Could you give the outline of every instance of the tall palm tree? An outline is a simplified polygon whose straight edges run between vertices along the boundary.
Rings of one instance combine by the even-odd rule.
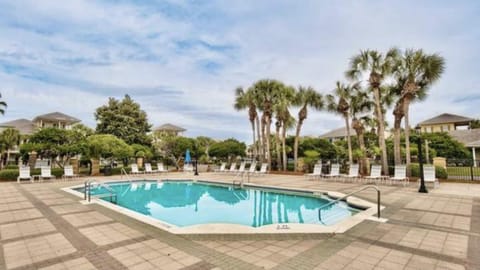
[[[244,88],[238,87],[235,91],[236,98],[235,99],[234,108],[237,110],[242,110],[248,108],[249,120],[251,124],[252,131],[253,147],[254,152],[253,154],[256,158],[259,152],[258,150],[256,140],[256,135],[255,131],[256,127],[255,125],[258,115],[256,106],[253,94],[251,89],[244,91]]]
[[[327,104],[327,110],[334,113],[340,114],[344,119],[347,132],[347,140],[348,150],[349,164],[352,164],[353,160],[350,129],[351,102],[352,96],[352,92],[359,89],[360,85],[361,84],[357,83],[347,85],[337,81],[336,84],[336,88],[333,90],[334,94],[329,94],[326,96]]]
[[[0,140],[3,145],[4,149],[7,153],[7,157],[6,161],[8,162],[10,157],[10,150],[14,147],[20,144],[20,134],[18,130],[16,129],[10,128],[6,128],[0,135]]]
[[[298,114],[294,144],[294,170],[297,171],[298,159],[298,149],[300,134],[301,129],[303,124],[307,117],[308,107],[318,110],[324,109],[324,101],[322,95],[318,93],[311,87],[304,87],[300,86],[297,91],[294,101],[294,105],[300,107]]]
[[[7,108],[7,103],[4,101],[0,101],[0,114],[4,115],[5,111],[6,106]],[[1,99],[1,95],[0,93],[0,97]]]
[[[350,68],[346,73],[346,77],[357,80],[361,79],[363,75],[367,75],[370,88],[373,94],[376,108],[375,111],[378,124],[379,146],[381,150],[381,154],[382,166],[384,174],[388,174],[388,166],[387,153],[385,141],[385,132],[384,109],[381,102],[382,98],[380,89],[385,78],[392,74],[395,61],[399,53],[397,49],[393,48],[384,54],[374,50],[366,50],[362,51],[351,59],[350,64]]]
[[[268,164],[271,168],[271,156],[270,145],[271,127],[273,112],[273,107],[276,102],[277,97],[281,89],[285,87],[284,84],[276,80],[264,79],[256,82],[252,87],[254,98],[256,102],[257,106],[261,106],[260,109],[262,112],[262,117],[261,126],[263,141],[264,146]]]
[[[368,174],[369,167],[366,152],[365,138],[364,136],[367,123],[371,120],[368,114],[371,110],[374,104],[370,99],[369,95],[364,91],[358,89],[351,94],[350,105],[350,111],[352,119],[352,128],[356,131],[358,142],[362,155],[360,161],[360,172],[365,175]]]
[[[398,108],[394,110],[395,121],[399,123],[404,116],[406,156],[406,164],[408,168],[411,160],[410,153],[410,146],[409,137],[410,133],[409,114],[409,105],[415,100],[421,100],[426,94],[426,92],[433,83],[439,80],[444,70],[445,62],[444,58],[437,54],[427,54],[422,50],[407,49],[401,53],[397,60],[395,67],[394,74],[397,81],[397,87],[400,91],[397,103]],[[399,144],[400,140],[396,138],[395,143]],[[400,147],[398,145],[398,156]],[[400,134],[395,135],[400,137]]]
[[[295,97],[295,89],[292,87],[284,87],[277,92],[276,101],[274,105],[274,109],[277,121],[276,122],[276,134],[277,142],[276,146],[277,150],[277,162],[278,166],[282,165],[282,170],[286,170],[287,168],[285,144],[286,130],[289,128],[288,123],[292,119],[289,109],[293,102]],[[282,130],[282,134],[280,134],[280,130]],[[282,156],[280,153],[281,150]]]

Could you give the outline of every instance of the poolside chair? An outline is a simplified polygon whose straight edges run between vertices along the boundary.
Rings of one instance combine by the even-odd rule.
[[[236,175],[240,175],[244,173],[245,171],[246,162],[241,162],[240,166],[238,170],[235,170]]]
[[[77,178],[79,176],[76,174],[74,174],[73,169],[74,168],[70,165],[66,165],[65,167],[64,165],[64,175],[62,176],[63,180],[64,178],[65,180],[70,178],[73,179]]]
[[[439,180],[436,178],[435,173],[435,166],[431,165],[424,165],[423,169],[424,175],[424,180],[426,184],[429,183],[433,183],[433,187],[436,188],[439,184]],[[420,184],[421,179],[419,177],[418,182]]]
[[[236,163],[231,163],[229,170],[226,170],[223,172],[228,173],[234,173],[236,170]]]
[[[394,181],[397,182],[403,182],[404,186],[406,186],[409,180],[407,176],[406,175],[406,166],[404,165],[395,165],[394,175],[393,177],[389,177],[388,180],[390,180],[390,182],[392,185]]]
[[[357,164],[351,164],[349,168],[349,172],[348,175],[342,175],[345,183],[345,180],[350,179],[355,180],[359,179],[359,165]]]
[[[146,163],[144,164],[145,170],[145,174],[153,174],[157,171],[152,170],[151,164],[150,163]]]
[[[156,172],[161,173],[166,173],[169,171],[164,168],[164,164],[162,163],[157,163],[157,168]]]
[[[220,169],[215,169],[214,172],[218,172],[220,173],[225,172],[226,162],[222,162],[220,167],[218,168]]]
[[[258,162],[254,161],[250,164],[249,170],[247,172],[248,175],[251,175],[255,173],[256,167],[256,163]]]
[[[387,178],[387,177],[381,175],[381,166],[379,165],[372,165],[371,167],[370,176],[366,176],[365,179],[368,180],[373,180],[374,182],[379,181],[377,182],[381,182]]]
[[[188,163],[186,164],[184,164],[183,171],[187,173],[188,172],[193,172],[194,170],[193,165]]]
[[[334,179],[340,177],[340,165],[338,164],[332,164],[331,167],[329,174],[321,174],[321,177],[326,178],[330,178]]]
[[[322,172],[321,174],[322,165],[318,163],[314,165],[314,168],[312,173],[308,173],[304,175],[306,179],[314,179],[321,176]]]
[[[42,180],[49,179],[53,179],[51,178],[55,179],[55,176],[51,174],[51,167],[49,166],[42,166],[41,168],[41,172],[40,179]]]
[[[267,174],[268,163],[262,163],[261,167],[259,171],[255,171],[254,175],[259,176],[263,176]]]
[[[30,167],[26,166],[21,166],[19,169],[19,176],[17,177],[17,181],[19,184],[21,180],[31,180],[29,181],[33,182],[33,178],[30,174]]]
[[[139,174],[141,173],[138,168],[138,165],[136,164],[131,164],[131,174]]]

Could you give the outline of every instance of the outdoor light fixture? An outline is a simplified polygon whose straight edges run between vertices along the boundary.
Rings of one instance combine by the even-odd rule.
[[[417,125],[415,129],[416,131],[417,137],[417,141],[416,141],[418,149],[419,172],[420,176],[420,187],[418,191],[420,193],[428,193],[428,191],[425,185],[423,167],[423,154],[422,145],[421,130],[420,126]]]

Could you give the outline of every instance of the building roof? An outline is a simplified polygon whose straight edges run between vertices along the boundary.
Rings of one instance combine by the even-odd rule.
[[[426,125],[438,124],[451,123],[462,123],[467,124],[475,119],[453,114],[444,113],[419,123],[419,125],[423,126]]]
[[[468,147],[471,147],[480,148],[480,140],[472,142],[471,142],[465,145]]]
[[[187,130],[183,128],[169,123],[167,123],[155,128],[154,127],[154,131],[168,131],[183,132]]]
[[[35,122],[39,120],[54,121],[58,121],[65,122],[69,124],[71,124],[80,122],[82,121],[76,118],[65,114],[60,112],[53,112],[46,114],[37,116],[31,121]]]
[[[22,135],[28,135],[33,134],[36,128],[36,127],[32,122],[32,121],[25,119],[15,119],[17,120],[7,121],[9,122],[0,123],[0,127],[17,129],[20,133]]]
[[[347,137],[347,131],[346,127],[342,127],[330,131],[326,133],[319,136],[320,138],[324,138],[328,139],[333,138],[342,138]],[[355,130],[351,128],[350,131],[350,135],[352,136],[356,136],[356,134]]]
[[[477,143],[479,143],[480,141],[480,129],[472,129],[470,130],[453,130],[448,132],[453,138],[462,143],[468,147],[474,147],[469,145],[476,142]]]

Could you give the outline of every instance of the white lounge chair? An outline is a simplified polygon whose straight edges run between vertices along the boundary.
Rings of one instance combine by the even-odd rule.
[[[394,175],[393,177],[389,177],[388,180],[390,180],[391,185],[394,181],[397,182],[403,182],[404,186],[406,186],[409,180],[407,176],[406,175],[406,166],[404,165],[395,165]]]
[[[139,174],[141,173],[138,168],[138,165],[136,164],[131,164],[131,174]]]
[[[30,174],[30,167],[26,166],[21,166],[19,169],[19,177],[18,175],[17,180],[18,184],[21,180],[31,180],[29,181],[33,182],[33,178]]]
[[[188,163],[186,164],[184,164],[183,171],[186,172],[193,172],[194,170],[193,165]]]
[[[64,167],[64,175],[61,177],[64,179],[70,179],[68,178],[74,179],[78,177],[78,175],[73,173],[73,167],[71,165],[67,165],[65,166]]]
[[[220,167],[218,168],[220,169],[215,169],[214,172],[218,172],[220,173],[225,172],[226,162],[222,162]]]
[[[55,176],[51,174],[51,167],[49,166],[42,166],[41,168],[41,172],[40,179],[42,180],[49,179],[53,179],[51,178],[55,179]]]
[[[251,175],[255,173],[256,167],[257,162],[255,161],[254,161],[250,164],[249,171],[248,169],[247,174]]]
[[[433,183],[433,187],[435,188],[439,185],[439,181],[436,177],[435,172],[435,166],[431,165],[424,165],[423,169],[424,173],[424,180],[426,184],[429,183]],[[420,185],[420,177],[418,181]]]
[[[314,179],[320,177],[322,173],[321,174],[322,165],[317,163],[317,164],[314,165],[314,168],[312,173],[308,173],[304,175],[306,179]]]
[[[268,163],[262,163],[261,167],[259,171],[255,171],[254,175],[258,176],[262,176],[267,174]]]
[[[157,168],[156,172],[161,173],[166,173],[169,171],[164,168],[164,164],[162,163],[157,163]]]
[[[340,165],[338,164],[332,164],[331,167],[329,174],[321,174],[321,177],[326,178],[330,178],[334,179],[340,177]]]
[[[368,180],[373,180],[374,182],[379,181],[377,182],[381,182],[387,178],[387,177],[381,175],[381,166],[379,165],[372,165],[371,167],[370,176],[366,176],[365,179]]]
[[[241,162],[239,169],[235,171],[236,175],[240,175],[244,173],[245,171],[246,162]]]
[[[229,170],[226,170],[225,173],[235,173],[236,169],[236,163],[231,163]]]
[[[151,165],[150,163],[146,163],[144,164],[145,170],[145,174],[153,174],[157,172],[153,170],[152,169]]]
[[[344,181],[348,179],[356,180],[359,179],[359,165],[357,164],[351,164],[349,168],[349,172],[348,175],[342,175]]]

